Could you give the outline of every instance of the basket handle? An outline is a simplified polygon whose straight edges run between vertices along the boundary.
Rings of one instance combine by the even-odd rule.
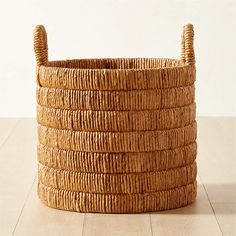
[[[194,46],[193,41],[194,43],[194,33],[193,26],[192,24],[188,24],[183,27],[182,39],[181,52],[181,60],[187,65],[195,65],[195,59]]]
[[[37,25],[34,30],[34,49],[36,61],[38,66],[47,64],[48,60],[48,51],[47,38],[47,34],[45,29],[43,25]]]

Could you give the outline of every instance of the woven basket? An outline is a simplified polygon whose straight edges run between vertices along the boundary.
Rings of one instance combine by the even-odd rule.
[[[37,80],[37,114],[39,143],[38,148],[38,196],[48,206],[60,209],[83,212],[128,213],[155,211],[180,207],[191,203],[195,200],[197,187],[196,180],[197,169],[195,160],[197,153],[196,135],[195,81],[195,64],[193,44],[193,25],[184,25],[182,40],[182,49],[181,60],[144,58],[96,59],[87,59],[56,61],[48,61],[47,35],[44,27],[40,25],[35,27],[34,36],[34,48],[36,56],[37,66],[36,74]]]

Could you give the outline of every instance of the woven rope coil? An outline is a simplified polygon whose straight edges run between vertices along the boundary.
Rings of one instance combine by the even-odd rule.
[[[57,189],[51,187],[47,187],[40,182],[38,184],[38,195],[42,202],[51,207],[59,209],[82,212],[94,212],[117,213],[136,213],[162,210],[175,208],[185,206],[191,203],[195,200],[196,196],[197,185],[196,183],[187,185],[181,187],[163,191],[159,191],[151,193],[127,194],[109,194],[89,193],[69,191]]]
[[[48,61],[47,33],[42,24],[34,29],[34,47],[37,65],[36,75],[37,81],[37,113],[39,145],[37,149],[38,157],[38,196],[48,206],[60,209],[84,212],[126,213],[153,211],[168,209],[184,206],[193,202],[196,196],[196,180],[197,170],[196,159],[197,153],[196,134],[196,122],[195,85],[196,75],[193,42],[194,33],[192,25],[183,26],[181,60],[148,58],[133,58],[81,59],[58,61]]]
[[[127,69],[133,67],[129,64],[131,60],[137,63],[143,58],[137,59],[91,59],[87,60],[83,59],[79,60],[72,60],[60,62],[51,62],[47,63],[47,66],[40,66],[39,71],[39,78],[41,87],[83,90],[111,90],[115,91],[124,90],[140,90],[170,88],[174,88],[192,85],[195,82],[196,76],[195,66],[183,66],[179,60],[161,59],[144,59],[152,65],[147,67],[152,69],[141,69],[138,65],[134,66],[138,70]],[[122,69],[118,70],[113,70],[122,64],[124,64]],[[88,65],[83,65],[83,62],[90,62],[90,70]],[[106,65],[110,63],[110,69],[103,69],[109,66]],[[173,67],[173,63],[177,65],[177,67]],[[70,65],[73,68],[67,69]],[[116,63],[116,66],[112,65]],[[92,67],[96,69],[91,69]],[[101,67],[101,69],[97,68]]]
[[[47,167],[48,166],[39,165],[39,179],[44,185],[65,190],[80,192],[103,193],[128,193],[126,194],[135,193],[139,193],[143,192],[147,193],[152,192],[174,188],[186,185],[194,182],[196,177],[196,162],[187,166],[156,172],[134,173],[120,173],[122,174],[114,173],[110,174],[98,173],[83,173],[72,171],[67,171],[59,169],[55,169]]]
[[[171,129],[185,126],[190,124],[195,120],[196,112],[196,107],[195,102],[191,104],[186,106],[170,109],[152,110],[130,111],[111,111],[79,110],[69,110],[49,108],[41,106],[37,106],[37,120],[39,124],[49,127],[54,128],[78,131],[135,131],[156,130],[160,130]],[[138,118],[142,117],[142,119]]]
[[[171,130],[153,131],[127,132],[98,132],[76,131],[62,130],[50,128],[44,126],[38,125],[38,132],[39,142],[47,146],[52,147],[56,147],[67,150],[71,150],[89,152],[146,152],[173,148],[185,145],[194,142],[196,138],[196,122],[182,128],[170,129]]]
[[[57,108],[73,110],[122,110],[120,111],[129,110],[150,110],[168,108],[173,108],[182,106],[189,105],[194,102],[195,95],[195,91],[194,84],[190,86],[160,90],[144,90],[122,91],[93,91],[71,90],[37,87],[37,100],[39,105],[52,108]]]
[[[39,144],[37,150],[39,163],[46,166],[57,169],[76,171],[83,173],[128,173],[139,172],[141,173],[158,171],[171,169],[188,165],[195,161],[197,153],[197,146],[196,141],[187,145],[173,149],[155,151],[151,152],[139,152],[135,153],[129,152],[118,153],[86,152],[81,152],[54,148]]]

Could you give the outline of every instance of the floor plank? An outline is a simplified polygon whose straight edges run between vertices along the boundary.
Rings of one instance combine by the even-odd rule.
[[[16,125],[18,121],[18,118],[0,118],[0,147],[9,136],[12,131]]]
[[[197,198],[195,203],[185,207],[177,209],[171,210],[155,213],[151,213],[151,221],[152,225],[153,235],[174,235],[172,236],[181,235],[221,235],[221,232],[206,194],[204,189],[202,185],[198,179],[198,193]]]
[[[230,236],[235,236],[236,234],[236,207],[234,203],[212,203],[214,210],[216,214],[217,219],[220,225],[222,231],[225,236],[229,235]]]
[[[199,167],[198,170],[210,201],[216,215],[217,220],[224,235],[231,235],[235,234],[235,229],[236,221],[235,223],[236,193],[236,173],[235,169],[236,163],[236,118],[217,117],[219,118],[199,118],[198,133],[198,163]]]
[[[198,118],[198,159],[199,172],[202,179],[203,183],[217,183],[222,185],[222,188],[226,184],[236,183],[236,170],[231,166],[236,166],[236,118]]]
[[[78,235],[76,236],[82,235],[84,217],[84,213],[78,213],[74,212],[62,211],[50,208],[41,203],[37,196],[37,180],[36,180],[32,189],[31,190],[30,194],[22,213],[15,231],[14,235],[26,235],[33,236],[38,235],[42,236],[49,235],[63,235],[61,236]]]
[[[0,235],[11,235],[19,218],[21,211],[27,197],[29,191],[32,185],[33,180],[36,172],[36,162],[35,147],[36,139],[35,124],[35,120],[29,119],[21,119],[17,124],[11,134],[1,147],[0,152],[0,203]]]
[[[107,235],[112,236],[134,236],[143,235],[147,236],[152,235],[150,222],[150,218],[149,214],[97,214],[87,213],[86,215],[84,227],[84,234],[82,235],[89,236],[103,236]]]

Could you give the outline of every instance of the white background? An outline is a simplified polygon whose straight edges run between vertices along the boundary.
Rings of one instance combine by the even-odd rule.
[[[106,0],[88,1],[76,0],[72,1],[48,0],[26,0],[4,1],[0,0],[0,113],[1,117],[23,116],[35,116],[35,60],[33,52],[33,43],[32,39],[33,29],[36,24],[44,24],[48,33],[49,59],[61,59],[95,57],[162,57],[179,58],[180,50],[180,38],[183,24],[192,23],[195,27],[195,46],[197,73],[196,93],[197,99],[197,115],[202,116],[236,116],[236,62],[235,58],[236,52],[236,1],[222,0],[171,0],[154,1],[148,0]]]

